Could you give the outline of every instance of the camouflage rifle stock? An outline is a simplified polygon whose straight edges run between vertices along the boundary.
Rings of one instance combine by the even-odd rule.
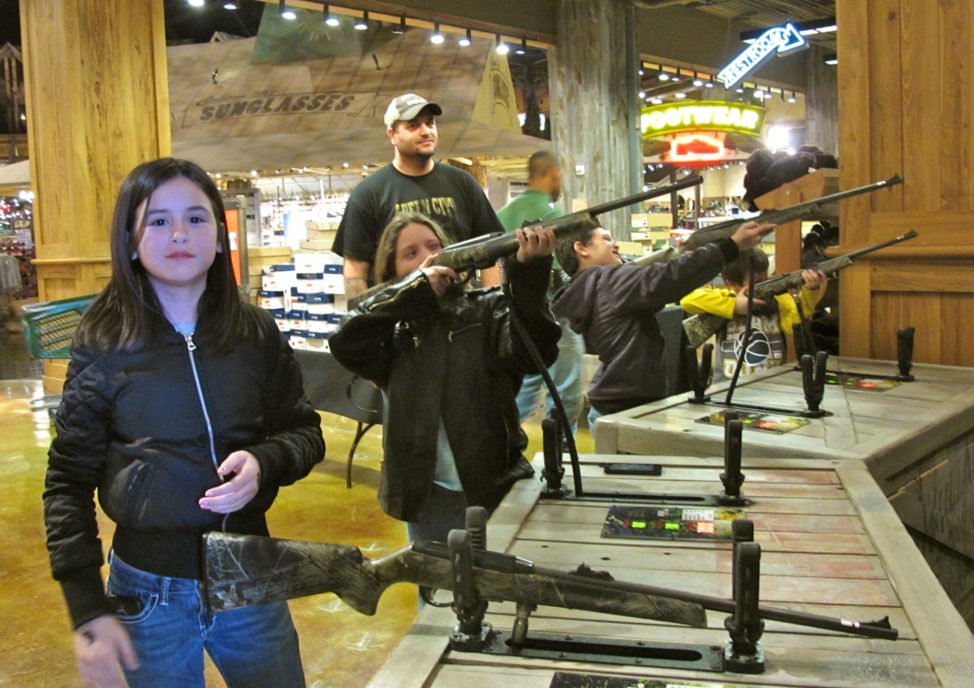
[[[825,260],[809,268],[820,271],[830,276],[839,270],[854,264],[856,258],[916,237],[918,233],[914,230],[910,231],[896,238]],[[720,316],[710,313],[704,313],[690,316],[683,321],[683,327],[692,346],[699,347],[718,331],[727,320]],[[767,299],[801,287],[804,282],[802,275],[802,269],[754,284],[753,292],[755,299]]]
[[[417,541],[380,559],[367,559],[357,547],[335,544],[304,542],[255,536],[212,532],[205,535],[205,583],[208,605],[216,611],[328,592],[332,592],[358,612],[373,616],[384,589],[400,581],[438,589],[452,589],[452,569],[448,546],[444,543]],[[674,590],[616,581],[606,572],[593,572],[583,565],[573,574],[539,567],[524,558],[487,550],[472,551],[472,585],[482,600],[577,609],[631,617],[668,621],[698,627],[706,627],[705,609],[734,613],[735,601]],[[887,619],[871,622],[844,620],[781,609],[758,607],[758,614],[763,618],[870,637],[895,640],[899,631],[890,627]]]
[[[732,219],[692,232],[684,243],[677,247],[669,247],[635,260],[635,264],[644,265],[668,261],[688,251],[733,235],[742,224],[752,220],[760,224],[780,224],[794,220],[807,218],[823,214],[823,205],[901,183],[902,179],[897,174],[888,179],[821,197],[817,199],[774,210],[765,211],[755,217],[744,219]]]
[[[692,174],[684,180],[595,206],[551,220],[541,221],[526,225],[525,229],[553,229],[556,238],[563,238],[572,234],[594,229],[600,226],[595,217],[601,214],[629,206],[648,199],[672,193],[701,183],[703,178]],[[458,272],[491,267],[500,259],[517,252],[519,244],[514,232],[479,237],[445,247],[433,260],[433,264],[451,268]],[[349,299],[349,308],[353,308],[366,299],[388,286],[391,281],[371,287]]]

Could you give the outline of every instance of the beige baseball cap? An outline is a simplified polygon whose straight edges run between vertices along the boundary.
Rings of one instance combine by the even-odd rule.
[[[407,93],[394,98],[390,103],[384,115],[384,122],[388,128],[392,128],[396,121],[415,119],[423,109],[429,108],[434,115],[438,116],[442,114],[442,110],[438,104],[429,102],[425,98],[413,93]]]

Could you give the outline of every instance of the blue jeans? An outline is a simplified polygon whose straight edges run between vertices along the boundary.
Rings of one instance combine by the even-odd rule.
[[[573,434],[583,406],[583,394],[581,372],[584,349],[583,337],[571,330],[566,319],[558,318],[562,331],[558,344],[558,359],[547,369],[562,400]],[[545,417],[555,418],[553,401],[545,386],[541,375],[526,375],[516,399],[522,424],[529,417],[535,406],[538,394],[544,391],[546,395],[546,408]]]
[[[229,688],[305,688],[305,683],[296,634],[286,602],[258,605],[214,613],[207,611],[198,580],[160,576],[136,569],[111,555],[108,594],[139,598],[143,608],[136,615],[119,617],[130,633],[140,664],[139,670],[125,673],[130,688],[204,688],[203,650],[207,651]]]

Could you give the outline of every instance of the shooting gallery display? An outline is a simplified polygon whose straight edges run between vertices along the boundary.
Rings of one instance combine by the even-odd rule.
[[[655,506],[613,506],[606,517],[601,533],[602,537],[611,538],[649,538],[727,541],[732,541],[732,522],[745,517],[744,511],[740,509]]]
[[[795,430],[809,423],[809,419],[804,418],[747,411],[738,411],[738,416],[742,423],[744,428],[782,434]],[[726,423],[727,411],[718,411],[696,419],[696,422],[722,426]]]

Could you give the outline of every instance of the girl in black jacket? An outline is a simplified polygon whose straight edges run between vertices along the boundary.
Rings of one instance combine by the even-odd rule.
[[[380,238],[375,261],[376,282],[394,281],[354,309],[329,341],[332,353],[342,365],[382,387],[387,397],[383,432],[384,456],[378,496],[386,514],[406,522],[409,538],[445,541],[450,528],[463,527],[463,511],[468,504],[494,509],[516,480],[533,472],[520,453],[515,398],[524,374],[538,372],[511,321],[512,310],[518,313],[547,366],[555,359],[560,328],[552,319],[545,300],[555,239],[551,230],[517,230],[519,251],[504,264],[511,295],[509,300],[499,288],[464,291],[454,270],[431,262],[448,241],[436,222],[418,213],[395,216]]]
[[[47,541],[54,577],[61,583],[74,626],[76,659],[87,687],[203,686],[203,650],[207,651],[229,686],[305,686],[296,634],[285,602],[209,614],[200,591],[201,535],[210,530],[267,535],[265,514],[280,488],[306,476],[325,453],[319,418],[304,395],[300,373],[291,351],[268,314],[242,301],[234,281],[222,199],[206,172],[191,162],[166,158],[138,165],[123,181],[111,228],[112,280],[87,311],[76,333],[49,459],[44,500]],[[115,523],[106,596],[99,569],[103,561],[93,500],[95,490],[103,510]]]

